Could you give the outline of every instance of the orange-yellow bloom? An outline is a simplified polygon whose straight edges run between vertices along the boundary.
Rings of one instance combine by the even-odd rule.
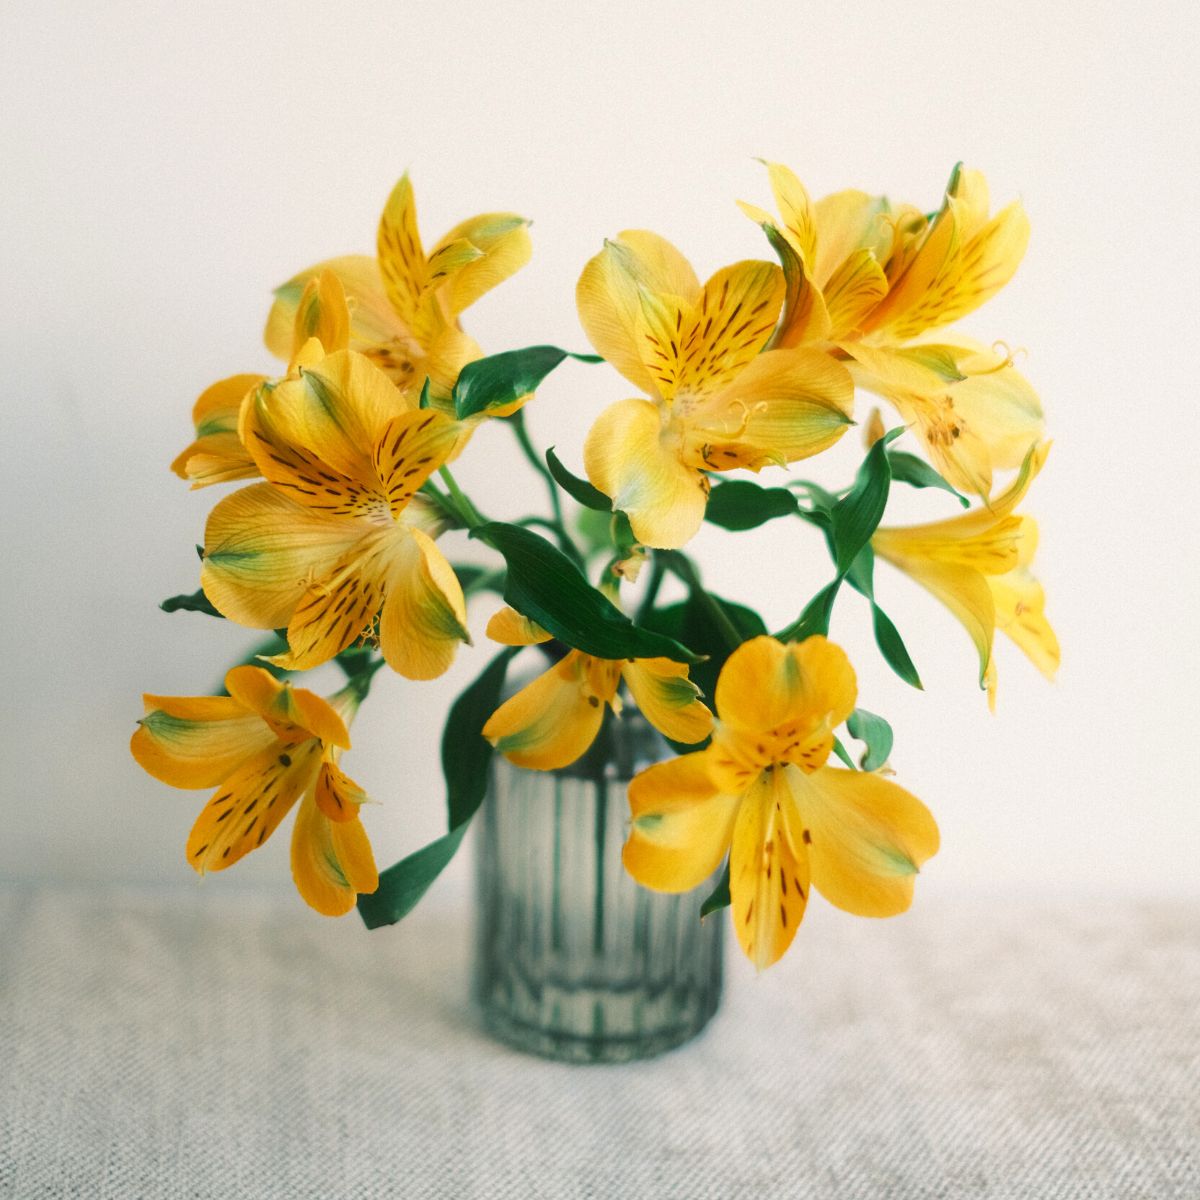
[[[566,656],[510,698],[489,719],[481,732],[501,753],[518,766],[546,771],[565,767],[585,753],[600,731],[606,705],[620,713],[619,685],[623,679],[643,715],[664,735],[683,744],[702,741],[712,730],[712,714],[701,701],[699,689],[689,679],[686,665],[663,658],[605,661],[572,649]],[[551,636],[510,608],[496,613],[487,627],[489,636],[505,645],[527,645],[548,640]]]
[[[304,901],[323,915],[339,916],[353,909],[357,895],[375,891],[379,880],[371,849],[358,813],[367,796],[337,765],[338,756],[350,746],[346,725],[357,705],[350,689],[324,700],[309,691],[281,683],[260,667],[245,666],[232,669],[226,676],[227,697],[145,697],[146,714],[130,742],[133,756],[148,773],[171,786],[190,789],[217,788],[193,827],[185,849],[188,863],[199,873],[223,870],[266,842],[298,799],[301,805],[294,828],[291,851],[293,879]]]
[[[991,707],[995,705],[996,679],[993,646],[996,628],[1008,635],[1047,678],[1052,679],[1061,660],[1058,641],[1044,614],[1044,590],[1028,570],[1037,546],[1037,527],[1034,519],[1014,512],[1045,461],[1050,445],[1043,444],[1030,450],[1016,479],[1004,493],[982,508],[937,522],[907,527],[880,527],[872,538],[875,554],[903,570],[944,603],[967,629],[979,654],[981,685],[986,686]]]
[[[267,629],[287,627],[289,650],[272,661],[292,669],[307,669],[326,661],[361,637],[377,638],[388,665],[408,678],[431,679],[448,669],[460,641],[469,641],[462,587],[427,531],[424,511],[414,494],[455,448],[459,427],[442,413],[419,409],[415,398],[400,391],[362,355],[341,350],[298,370],[296,378],[260,387],[241,410],[241,437],[267,481],[232,493],[214,508],[207,523],[202,578],[204,593],[223,615],[242,624]]]
[[[703,287],[685,258],[667,241],[646,231],[626,231],[587,263],[576,289],[580,319],[594,347],[647,397],[612,404],[595,423],[584,446],[584,462],[590,481],[627,514],[638,541],[659,548],[682,547],[699,528],[706,508],[709,472],[785,464],[814,454],[835,442],[850,423],[853,383],[845,367],[826,354],[803,349],[762,352],[774,329],[784,297],[784,280],[778,266],[749,260],[721,269]]]
[[[428,378],[435,404],[447,398],[462,367],[483,354],[478,346],[461,328],[458,317],[469,306],[524,265],[532,253],[526,219],[511,213],[486,213],[465,220],[444,236],[427,255],[422,246],[412,186],[407,174],[395,186],[380,218],[376,257],[353,255],[326,261],[299,273],[279,288],[264,331],[270,350],[286,358],[296,307],[310,278],[327,269],[340,279],[350,304],[349,348],[365,354],[399,386],[418,396]]]
[[[955,169],[939,211],[928,219],[911,205],[892,206],[885,198],[849,190],[812,202],[801,181],[785,166],[767,164],[780,219],[748,204],[741,207],[787,247],[788,303],[773,345],[819,348],[844,360],[857,384],[889,400],[922,437],[936,467],[954,486],[986,496],[991,491],[993,470],[1017,467],[1029,445],[1043,436],[1043,414],[1036,394],[1009,357],[957,335],[928,335],[975,310],[1010,281],[1023,255],[1030,231],[1019,201],[990,218],[987,184],[979,171]]]
[[[635,880],[658,891],[685,892],[702,884],[729,853],[732,917],[741,948],[760,970],[772,964],[787,950],[804,915],[811,885],[835,906],[860,916],[895,916],[910,906],[917,869],[938,850],[939,834],[933,818],[920,800],[879,775],[827,766],[836,727],[854,711],[857,693],[855,675],[843,651],[819,635],[788,646],[766,635],[744,643],[726,661],[716,687],[717,727],[710,747],[650,767],[632,780],[629,792],[633,823],[622,857]]]
[[[267,375],[239,374],[217,382],[203,392],[192,408],[196,439],[177,456],[170,467],[178,476],[190,480],[193,488],[257,476],[260,470],[239,436],[240,412],[249,394],[268,381]],[[313,365],[326,354],[347,348],[349,333],[349,311],[341,283],[331,272],[325,271],[309,279],[294,310],[287,351],[283,356],[290,363],[285,378],[296,379],[300,365]]]

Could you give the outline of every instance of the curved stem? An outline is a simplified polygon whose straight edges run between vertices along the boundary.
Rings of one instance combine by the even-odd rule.
[[[526,458],[533,467],[545,480],[549,495],[554,520],[565,537],[564,517],[558,492],[558,487],[544,462],[533,445],[525,425],[523,412],[518,411],[508,421]]]
[[[486,523],[484,519],[467,496],[463,492],[447,466],[441,466],[438,473],[445,483],[458,514],[468,528],[473,529]]]

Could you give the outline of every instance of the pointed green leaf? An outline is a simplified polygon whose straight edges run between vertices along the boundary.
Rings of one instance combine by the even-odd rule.
[[[864,743],[865,751],[860,763],[861,769],[865,771],[876,771],[885,764],[892,750],[894,737],[890,724],[883,718],[862,708],[856,708],[846,722],[848,731],[852,737]]]
[[[612,503],[610,498],[586,480],[575,475],[562,464],[552,446],[545,455],[548,468],[555,482],[574,499],[586,508],[607,513],[612,511]]]
[[[656,657],[666,657],[678,662],[695,663],[699,657],[675,640],[636,625],[601,592],[593,587],[575,564],[548,541],[527,528],[493,521],[475,528],[470,535],[482,539],[504,556],[508,569],[503,598],[511,606],[566,644],[596,657],[613,660]]]
[[[847,582],[870,602],[872,610],[874,638],[885,660],[895,673],[907,683],[919,690],[923,690],[923,685],[899,632],[889,617],[876,602],[873,587],[874,552],[869,543],[859,554],[847,575]]]
[[[731,480],[717,484],[710,493],[705,515],[707,521],[727,530],[738,531],[753,529],[777,517],[799,515],[799,505],[794,495],[785,488],[767,488],[746,480]]]
[[[888,456],[890,463],[893,482],[904,483],[915,488],[935,488],[943,490],[956,497],[964,509],[970,506],[970,501],[941,476],[933,467],[915,455],[901,451],[890,451]]]
[[[499,705],[508,666],[518,648],[507,648],[495,657],[476,680],[459,697],[450,709],[442,738],[442,764],[446,782],[450,831],[381,873],[378,889],[370,895],[360,895],[356,905],[368,930],[395,923],[410,912],[454,856],[471,821],[486,795],[493,749],[482,735],[483,725]]]
[[[848,769],[853,770],[858,770],[856,765],[843,744],[839,738],[835,736],[833,743],[833,752]]]
[[[727,858],[725,866],[719,879],[711,894],[704,901],[701,906],[700,913],[701,919],[730,905],[731,901],[730,892],[730,866]]]
[[[603,361],[595,356],[574,354],[556,347],[543,345],[499,353],[468,363],[461,372],[453,390],[454,411],[460,420],[492,409],[503,408],[534,391],[549,374],[568,357],[585,362]]]
[[[202,590],[198,590],[191,594],[182,594],[171,597],[161,602],[160,607],[164,612],[188,611],[202,613],[219,618],[224,618],[222,614],[214,607]]]
[[[903,427],[897,427],[884,435],[871,446],[858,470],[854,484],[844,497],[827,509],[826,537],[836,568],[835,578],[812,599],[797,620],[776,635],[782,641],[800,640],[814,634],[827,634],[835,600],[841,585],[863,548],[867,546],[883,515],[886,506],[891,478],[887,446],[905,431]]]

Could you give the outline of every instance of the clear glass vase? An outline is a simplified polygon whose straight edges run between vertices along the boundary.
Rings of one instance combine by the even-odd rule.
[[[652,1056],[689,1040],[704,1027],[719,1006],[722,984],[724,922],[718,915],[701,922],[699,908],[717,880],[681,896],[654,893],[637,885],[622,867],[621,852],[628,825],[627,785],[636,771],[672,753],[642,716],[629,709],[619,721],[609,714],[592,750],[572,767],[551,773],[519,769],[498,757],[477,827],[477,933],[475,991],[487,1029],[501,1041],[528,1052],[572,1062],[619,1062]]]

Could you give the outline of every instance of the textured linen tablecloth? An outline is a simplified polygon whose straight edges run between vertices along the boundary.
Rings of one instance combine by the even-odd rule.
[[[860,922],[814,907],[788,960],[760,978],[730,953],[725,1006],[701,1039],[659,1059],[622,1067],[572,1067],[529,1058],[493,1043],[478,1029],[467,998],[471,931],[465,910],[418,911],[403,927],[368,935],[353,918],[337,924],[311,917],[295,899],[257,894],[65,890],[0,887],[0,1198],[159,1198],[541,1198],[994,1197],[1043,1199],[1200,1197],[1200,904],[1194,901],[935,900],[892,922]]]

